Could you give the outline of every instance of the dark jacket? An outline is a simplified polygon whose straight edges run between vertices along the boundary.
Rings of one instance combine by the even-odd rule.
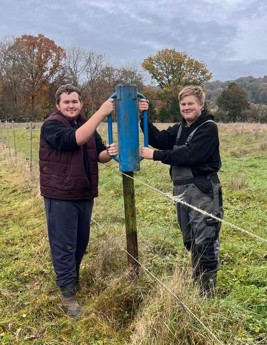
[[[40,174],[40,181],[41,195],[47,197],[68,200],[90,199],[98,196],[98,155],[105,147],[102,142],[102,146],[97,150],[96,143],[96,132],[84,146],[77,146],[75,135],[76,130],[74,121],[66,117],[60,112],[55,112],[49,116],[41,128],[39,156]],[[79,115],[76,123],[78,127],[85,123],[86,119]],[[99,141],[100,136],[97,135]]]
[[[190,167],[194,177],[206,176],[212,173],[218,172],[221,166],[221,162],[219,150],[218,126],[213,122],[207,122],[197,129],[190,141],[186,143],[188,136],[202,123],[208,120],[214,120],[213,116],[209,114],[204,110],[197,120],[190,126],[186,125],[185,120],[178,124],[173,125],[165,130],[159,131],[150,121],[148,128],[149,144],[158,150],[154,150],[153,160],[174,166],[186,167]],[[179,126],[182,126],[182,131],[178,143],[176,139]],[[142,120],[141,122],[141,127],[143,127]]]

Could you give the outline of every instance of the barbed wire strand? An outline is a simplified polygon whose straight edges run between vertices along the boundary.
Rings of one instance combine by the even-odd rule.
[[[166,198],[170,200],[174,203],[179,203],[191,208],[198,212],[199,212],[204,215],[208,216],[230,227],[240,231],[263,242],[267,243],[267,239],[265,239],[247,230],[229,222],[216,216],[194,206],[181,199],[183,195],[175,196],[174,196],[169,193],[164,192],[158,189],[135,177],[130,176],[127,174],[123,172],[119,172],[119,174],[124,175],[129,178],[132,179],[137,182],[144,185],[150,189],[162,195]],[[118,171],[114,169],[114,168],[107,164],[105,164],[104,167],[111,169],[113,172],[118,173]],[[33,161],[31,164],[36,167],[38,167],[38,164]],[[4,144],[2,145],[7,148],[9,151],[13,151],[13,150]],[[26,162],[29,158],[23,155]],[[29,161],[29,165],[30,167],[30,163]]]
[[[151,272],[139,261],[128,252],[124,247],[121,242],[119,242],[118,238],[115,237],[110,235],[104,228],[104,227],[99,224],[95,219],[92,219],[92,222],[96,224],[99,228],[105,232],[107,236],[111,238],[114,242],[115,239],[116,244],[142,268],[143,270],[155,280],[169,293],[179,302],[186,312],[198,322],[212,337],[214,339],[218,342],[218,344],[224,345],[210,329],[193,313],[185,303],[181,301],[177,295],[165,284]]]
[[[119,242],[118,238],[112,236],[112,240],[116,240],[115,241],[119,248],[128,254],[127,255],[131,257],[148,275],[158,282],[159,285],[161,286],[177,300],[187,313],[199,323],[209,334],[212,338],[218,342],[218,344],[224,345],[210,329],[195,315],[185,303],[181,301],[177,295],[165,284],[151,272],[139,261],[128,252],[124,247],[121,242]],[[92,219],[93,224],[94,223],[101,229],[111,238],[111,235],[94,219]],[[34,161],[33,165],[37,168],[37,164]],[[25,162],[23,159],[20,160]],[[10,148],[6,147],[8,148],[10,152]],[[128,176],[127,174],[124,175]]]
[[[262,241],[267,242],[267,240],[260,237],[250,232],[231,223],[219,218],[200,209],[194,206],[189,204],[182,199],[182,195],[178,196],[173,196],[170,194],[162,191],[150,185],[145,182],[140,180],[135,177],[132,177],[127,174],[121,171],[120,174],[132,179],[154,191],[162,195],[175,203],[180,203],[193,209],[216,220],[228,225],[251,236],[256,238]],[[212,337],[214,339],[220,344],[224,345],[210,329],[193,313],[185,303],[181,301],[177,295],[167,286],[151,272],[141,263],[129,253],[115,237],[115,241],[119,247],[129,255],[143,270],[155,280],[179,302],[186,312],[198,322]],[[111,237],[96,220],[92,219],[93,222],[100,228],[110,237]],[[110,168],[114,173],[114,169],[109,165],[104,166]],[[34,162],[32,162],[35,167],[39,166]],[[10,150],[12,149],[6,147]],[[111,238],[114,240],[114,237]]]
[[[235,229],[247,234],[248,235],[266,243],[267,243],[267,239],[265,239],[249,231],[238,226],[207,212],[192,205],[182,200],[183,195],[175,196],[173,196],[169,193],[164,192],[158,189],[135,177],[130,176],[127,174],[123,172],[118,172],[122,175],[124,175],[129,178],[132,179],[137,182],[144,185],[154,191],[161,194],[162,195],[166,198],[174,202],[175,203],[180,203],[195,210],[196,211],[201,213],[214,219]],[[110,169],[114,171],[113,167],[109,165],[105,164],[105,167]]]

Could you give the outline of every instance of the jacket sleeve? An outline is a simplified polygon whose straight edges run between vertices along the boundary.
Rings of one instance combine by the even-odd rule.
[[[196,132],[192,138],[187,144],[178,146],[176,149],[168,150],[154,151],[153,160],[162,162],[166,164],[178,166],[188,166],[192,167],[196,165],[205,163],[209,161],[214,154],[217,149],[218,151],[219,143],[217,124],[213,123],[207,123],[199,128]]]
[[[101,137],[97,131],[95,131],[95,136],[96,146],[97,154],[99,155],[101,152],[106,150],[106,146],[105,146]]]
[[[45,140],[46,140],[47,144],[51,146],[54,149],[58,151],[73,151],[79,148],[76,141],[75,133],[76,129],[67,127],[64,124],[59,121],[47,121],[44,125],[43,131]]]
[[[172,149],[175,143],[175,141],[179,125],[177,124],[173,126],[168,127],[166,130],[162,130],[160,131],[152,122],[148,122],[148,138],[149,144],[153,147],[161,150],[165,150]],[[140,126],[143,132],[143,119],[141,119]]]

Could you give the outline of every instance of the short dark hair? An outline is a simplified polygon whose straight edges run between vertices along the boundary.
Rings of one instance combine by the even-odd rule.
[[[57,90],[55,94],[55,98],[56,104],[59,104],[60,102],[60,97],[62,93],[66,93],[69,94],[73,92],[76,92],[78,94],[80,102],[82,99],[82,97],[81,92],[79,88],[71,84],[66,84],[61,86],[60,86]]]

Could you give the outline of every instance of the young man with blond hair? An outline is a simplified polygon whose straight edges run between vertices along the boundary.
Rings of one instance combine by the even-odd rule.
[[[181,196],[183,201],[192,206],[192,208],[181,203],[176,204],[178,220],[182,233],[184,244],[187,250],[191,251],[193,274],[193,278],[200,286],[202,295],[213,296],[219,264],[219,234],[221,226],[221,222],[205,214],[205,212],[216,217],[222,219],[223,215],[221,185],[217,174],[221,166],[218,131],[213,116],[205,110],[205,93],[201,87],[190,85],[181,90],[178,97],[182,121],[160,132],[153,124],[149,122],[149,144],[155,148],[143,147],[140,154],[143,158],[161,162],[170,165],[170,171],[173,184],[173,196]],[[139,108],[141,112],[148,109],[148,102],[140,99]],[[193,206],[204,212],[196,211]]]

